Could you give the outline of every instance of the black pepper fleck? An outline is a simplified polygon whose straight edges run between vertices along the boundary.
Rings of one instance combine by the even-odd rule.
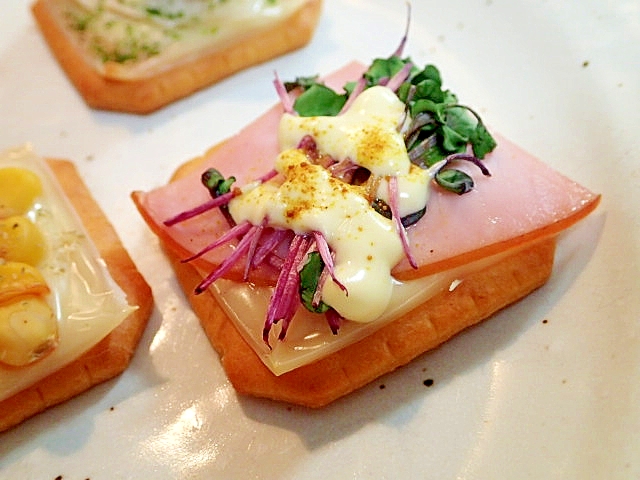
[[[583,68],[585,68],[589,66],[589,62],[588,60],[584,60],[582,64]]]
[[[547,318],[546,320],[545,318],[542,322],[543,324],[547,324],[548,322]]]
[[[423,381],[423,384],[428,387],[430,387],[434,384],[434,380],[432,379],[427,379]]]
[[[386,387],[386,385],[384,384],[380,384],[379,387],[381,390],[385,389]]]

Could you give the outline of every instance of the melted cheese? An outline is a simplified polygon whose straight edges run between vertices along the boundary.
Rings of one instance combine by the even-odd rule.
[[[58,7],[58,16],[65,24],[66,30],[83,51],[86,59],[99,72],[107,77],[122,80],[147,77],[202,54],[224,48],[248,35],[271,27],[275,24],[283,22],[302,6],[305,0],[63,0]]]
[[[41,178],[44,192],[27,214],[43,233],[47,241],[46,253],[37,266],[50,289],[46,298],[58,321],[59,345],[50,355],[32,365],[20,368],[0,368],[0,399],[6,398],[43,378],[74,360],[97,343],[119,324],[137,307],[128,306],[124,293],[109,275],[105,265],[46,164],[27,146],[0,153],[0,166],[13,166],[30,169]]]
[[[229,280],[217,280],[211,288],[217,300],[243,337],[270,370],[277,376],[324,357],[364,338],[422,304],[440,292],[457,288],[467,276],[482,269],[489,267],[505,257],[507,252],[460,267],[407,282],[394,281],[391,297],[386,309],[375,321],[366,323],[354,322],[344,322],[336,336],[332,333],[323,315],[313,314],[300,306],[291,323],[285,340],[272,342],[272,350],[267,347],[262,338],[262,328],[273,287],[259,287],[249,283],[234,282]]]

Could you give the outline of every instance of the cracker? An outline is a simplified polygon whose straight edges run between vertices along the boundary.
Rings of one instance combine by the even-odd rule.
[[[149,113],[225,78],[241,70],[300,48],[309,42],[313,34],[321,12],[322,0],[308,0],[300,9],[284,22],[277,23],[268,29],[258,32],[224,48],[175,66],[148,78],[128,81],[105,78],[86,62],[81,51],[71,42],[53,8],[57,0],[37,0],[32,6],[32,12],[45,39],[57,60],[88,105],[98,109],[144,114]]]
[[[125,249],[112,226],[99,207],[82,181],[72,163],[64,160],[49,160],[49,164],[70,201],[73,205],[106,264],[112,277],[120,286],[126,294],[129,304],[138,306],[137,310],[130,315],[105,338],[76,360],[30,387],[0,402],[0,432],[12,427],[32,416],[69,399],[93,387],[122,373],[128,366],[143,333],[153,308],[152,292]]]
[[[482,321],[501,309],[524,297],[545,283],[551,274],[555,250],[555,238],[547,238],[520,248],[494,264],[469,276],[452,292],[444,291],[366,338],[322,359],[276,377],[263,363],[242,337],[209,290],[196,296],[194,289],[203,279],[191,265],[182,262],[171,252],[165,248],[181,286],[212,345],[219,354],[222,366],[236,391],[241,394],[272,399],[314,408],[322,407],[364,386],[379,377],[408,363],[420,355],[440,345],[458,333]],[[197,157],[179,167],[172,179],[177,179],[198,167],[203,157]]]

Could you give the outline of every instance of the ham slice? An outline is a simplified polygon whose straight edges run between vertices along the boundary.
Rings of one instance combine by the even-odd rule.
[[[557,234],[593,211],[599,202],[600,196],[562,175],[506,139],[494,134],[498,147],[483,160],[492,175],[484,178],[473,166],[459,165],[473,175],[476,184],[474,190],[461,196],[434,187],[424,217],[408,230],[411,251],[419,268],[413,269],[405,259],[395,267],[393,273],[399,279],[415,278],[445,270],[503,251],[520,247]],[[211,199],[200,181],[200,175],[207,168],[217,168],[225,177],[235,175],[238,187],[257,178],[270,170],[279,151],[277,132],[282,106],[276,105],[237,134],[211,150],[198,160],[198,166],[188,175],[148,192],[134,192],[131,197],[150,228],[161,238],[164,246],[183,258],[190,256],[207,246],[230,228],[221,213],[216,209],[170,227],[163,225],[165,220]],[[360,63],[351,63],[325,79],[329,86],[340,88],[348,81],[357,79],[365,69]],[[221,263],[232,251],[234,245],[223,245],[195,261],[195,267],[208,271]],[[266,266],[252,272],[251,280],[258,283],[270,282],[278,272]],[[232,279],[240,279],[244,267],[241,263],[227,275]]]

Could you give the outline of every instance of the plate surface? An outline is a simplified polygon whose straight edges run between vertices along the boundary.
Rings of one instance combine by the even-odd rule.
[[[233,133],[277,100],[270,81],[275,69],[283,79],[330,71],[352,59],[367,60],[393,52],[405,28],[405,0],[328,0],[316,37],[307,48],[244,72],[151,115],[145,117],[94,111],[86,107],[49,53],[33,21],[26,0],[6,0],[0,22],[0,150],[30,142],[39,154],[73,160],[153,289],[157,306],[136,356],[125,374],[0,436],[0,477],[29,479],[200,478],[312,479],[316,478],[553,479],[640,479],[640,140],[640,7],[636,1],[601,2],[463,1],[414,1],[408,53],[416,62],[438,64],[445,82],[465,103],[477,107],[490,125],[567,175],[604,196],[598,212],[562,238],[555,273],[549,283],[530,297],[407,366],[323,410],[315,411],[236,396],[181,293],[155,239],[136,212],[128,193],[163,184],[177,165]]]

